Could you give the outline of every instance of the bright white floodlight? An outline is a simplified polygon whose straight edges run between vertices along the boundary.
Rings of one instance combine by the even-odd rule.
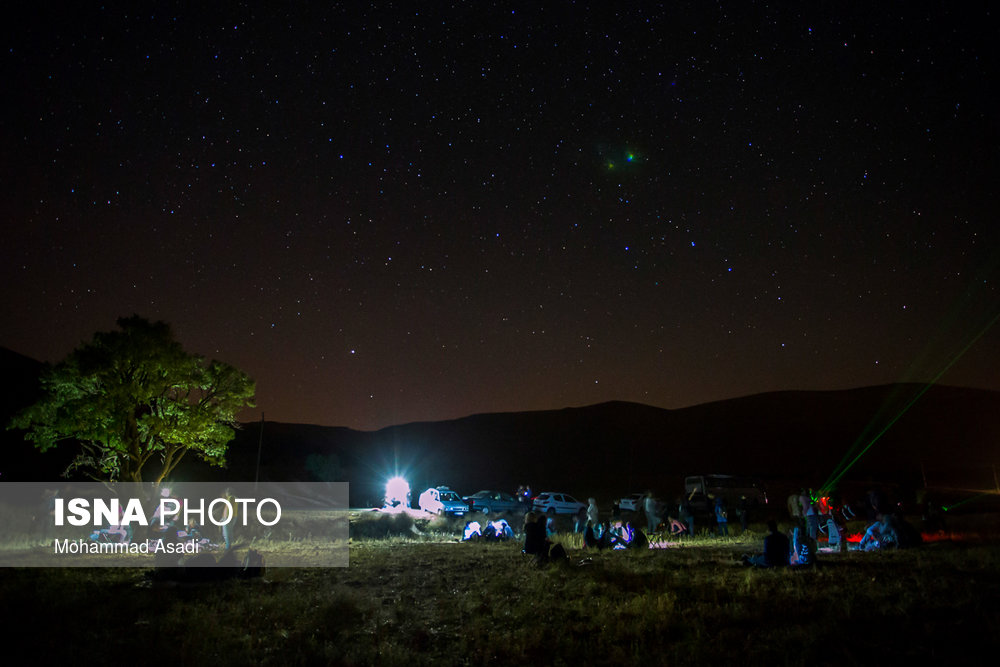
[[[399,506],[403,507],[407,506],[410,492],[410,487],[407,481],[403,477],[395,476],[386,483],[385,498],[384,502],[386,508],[391,508]]]

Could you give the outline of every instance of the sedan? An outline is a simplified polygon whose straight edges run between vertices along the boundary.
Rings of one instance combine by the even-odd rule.
[[[518,512],[525,510],[525,505],[520,502],[512,495],[508,493],[497,491],[483,490],[462,499],[468,504],[470,512],[478,512],[484,514],[508,512]]]
[[[643,506],[645,494],[639,493],[634,493],[619,499],[619,508],[623,511],[627,511],[638,512]]]
[[[551,514],[576,514],[581,510],[586,511],[587,505],[577,500],[569,494],[552,492],[546,492],[536,496],[533,500],[533,509],[536,511],[545,512]]]

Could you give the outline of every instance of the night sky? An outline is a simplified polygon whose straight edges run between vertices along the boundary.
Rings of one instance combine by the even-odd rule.
[[[245,418],[368,428],[487,412],[560,408],[617,399],[673,408],[772,390],[850,388],[903,380],[1000,389],[1000,313],[998,188],[997,24],[986,3],[926,3],[738,2],[721,4],[699,1],[662,3],[294,3],[108,3],[73,3],[4,22],[0,250],[0,346],[52,363],[131,313],[168,322],[186,349],[239,366],[257,381],[257,406]]]

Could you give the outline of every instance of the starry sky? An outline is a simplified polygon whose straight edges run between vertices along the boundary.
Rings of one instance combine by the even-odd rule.
[[[0,197],[0,345],[43,361],[58,361],[83,341],[131,313],[169,322],[185,349],[236,365],[257,380],[257,406],[245,418],[367,428],[491,412],[559,408],[620,399],[673,408],[774,390],[842,389],[904,380],[1000,389],[997,190],[998,176],[997,25],[988,3],[830,2],[697,2],[361,3],[66,3],[40,7],[3,26]]]

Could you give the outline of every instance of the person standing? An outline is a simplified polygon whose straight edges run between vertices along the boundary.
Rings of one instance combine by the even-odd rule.
[[[687,526],[687,532],[689,536],[694,537],[694,515],[689,496],[682,496],[678,504],[678,514],[679,520]]]
[[[812,488],[808,492],[804,491],[801,497],[802,501],[803,516],[805,517],[806,529],[807,536],[814,541],[817,539],[819,530],[819,513],[816,504],[812,499],[813,495]]]
[[[748,528],[749,502],[745,495],[741,495],[737,503],[737,512],[741,527],[741,534],[746,533]]]
[[[644,509],[647,520],[647,532],[651,534],[655,532],[661,520],[660,519],[658,511],[658,504],[651,491],[648,491],[644,503]]]
[[[807,511],[811,503],[811,500],[808,493],[805,488],[801,488],[798,497],[798,505],[799,509],[797,517],[798,519],[797,524],[805,528],[806,522],[806,517]]]
[[[591,497],[592,498],[588,498],[587,519],[593,527],[599,525],[599,509],[595,499]]]
[[[787,507],[789,515],[793,522],[797,522],[802,515],[801,512],[801,507],[799,497],[800,494],[792,493],[787,497]]]
[[[228,520],[221,526],[222,536],[226,551],[228,551],[232,548],[234,541],[234,532],[233,527],[236,522],[237,510],[234,493],[232,489],[228,488],[222,493],[222,498],[226,500],[232,512]]]
[[[722,496],[717,496],[715,500],[715,513],[718,529],[718,536],[728,536],[728,519],[726,506]]]
[[[574,529],[574,533],[579,533],[584,531],[588,518],[588,508],[580,506],[575,516]]]

